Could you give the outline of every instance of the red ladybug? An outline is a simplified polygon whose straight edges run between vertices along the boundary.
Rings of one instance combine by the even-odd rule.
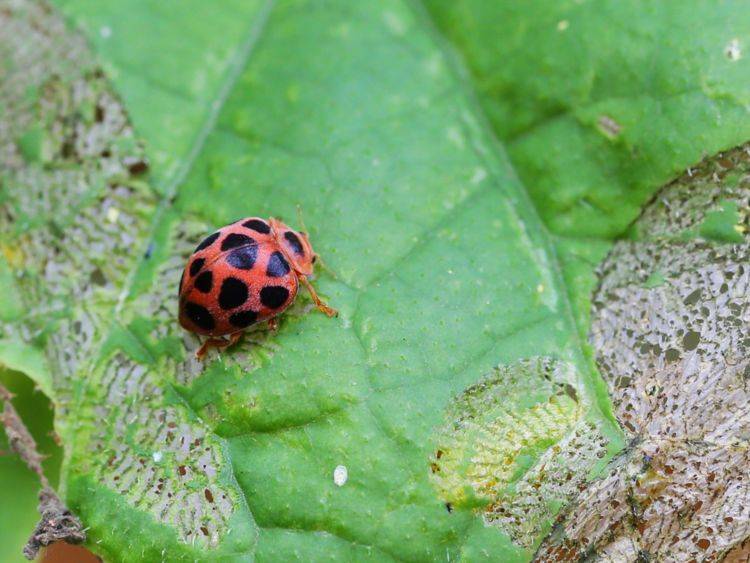
[[[317,258],[305,233],[294,231],[279,220],[248,217],[226,226],[211,234],[198,245],[187,264],[180,281],[179,294],[179,322],[186,330],[210,337],[195,354],[201,359],[211,347],[224,348],[237,342],[246,328],[267,320],[272,331],[276,328],[277,316],[292,304],[296,296],[299,282],[305,285],[318,309],[330,317],[337,315],[336,311],[321,301],[306,276],[311,275]],[[215,338],[228,335],[229,339]]]

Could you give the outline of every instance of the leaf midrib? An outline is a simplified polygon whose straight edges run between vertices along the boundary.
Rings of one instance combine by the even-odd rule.
[[[600,376],[591,369],[583,353],[586,339],[581,333],[575,319],[568,286],[564,281],[560,261],[549,230],[544,222],[537,206],[517,172],[512,160],[501,141],[497,137],[478,100],[475,89],[471,87],[473,80],[467,66],[457,51],[449,43],[439,30],[421,0],[403,0],[412,6],[413,10],[444,55],[458,83],[462,89],[483,132],[487,137],[492,149],[492,153],[501,163],[504,159],[508,164],[507,168],[519,187],[518,194],[533,213],[534,226],[540,235],[557,288],[561,290],[564,317],[575,337],[575,352],[579,369],[586,369],[586,378],[589,383]],[[475,135],[469,134],[471,148],[480,160],[491,170],[496,170],[495,162],[489,162],[485,155],[477,149]],[[513,194],[509,194],[509,200],[513,201]]]

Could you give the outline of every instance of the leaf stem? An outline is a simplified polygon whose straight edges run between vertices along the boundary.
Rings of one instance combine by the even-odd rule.
[[[0,420],[8,438],[10,447],[39,478],[42,487],[39,496],[40,503],[38,509],[41,517],[23,550],[23,555],[31,561],[36,558],[40,549],[58,541],[78,544],[85,541],[86,535],[81,522],[62,502],[50,484],[43,470],[42,463],[45,456],[39,453],[35,440],[12,404],[13,394],[0,383],[0,399],[4,408],[0,416]]]

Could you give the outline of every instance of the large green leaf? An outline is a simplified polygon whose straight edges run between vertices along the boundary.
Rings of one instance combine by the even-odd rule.
[[[559,104],[529,90],[545,86],[544,68],[553,67],[561,84],[581,65],[589,79],[599,70],[579,43],[566,48],[540,37],[512,43],[512,35],[549,20],[559,34],[554,8],[488,13],[484,4],[428,5],[439,23],[465,52],[493,129],[472,99],[472,83],[419,6],[394,0],[375,3],[329,2],[179,3],[58,0],[60,8],[88,34],[96,59],[49,13],[29,5],[3,17],[53,30],[51,48],[30,54],[42,69],[28,90],[2,92],[30,118],[11,121],[9,142],[21,156],[5,170],[5,271],[22,279],[4,310],[6,350],[44,351],[48,368],[33,370],[52,395],[66,452],[62,481],[66,500],[90,528],[91,546],[113,560],[250,558],[276,560],[492,558],[526,560],[569,494],[560,476],[572,472],[586,480],[623,441],[581,340],[593,263],[568,262],[568,249],[596,258],[633,218],[643,200],[676,169],[699,159],[700,151],[743,141],[748,121],[743,107],[729,113],[709,100],[691,102],[703,113],[719,111],[720,124],[705,118],[697,130],[711,137],[696,141],[655,172],[650,167],[663,160],[659,142],[639,148],[646,161],[613,182],[608,171],[623,166],[628,150],[626,118],[647,120],[663,108],[633,101],[626,116],[589,108],[589,129],[564,124],[520,149],[524,129],[547,120]],[[243,215],[276,215],[292,221],[300,205],[314,245],[337,276],[323,273],[315,283],[341,314],[335,321],[305,309],[305,300],[284,316],[278,335],[255,337],[202,365],[191,358],[198,342],[175,324],[176,283],[189,250],[211,229]],[[654,48],[639,26],[669,27],[651,17],[625,19],[600,8],[580,8],[592,30],[622,25],[621,60]],[[564,214],[564,203],[623,188],[631,194],[621,206],[610,196],[602,213]],[[528,527],[481,506],[500,499],[516,513],[528,507]],[[722,83],[723,101],[739,98],[746,78],[736,73]],[[651,129],[670,139],[685,133],[677,120]],[[683,70],[666,64],[651,79],[671,83]],[[493,133],[508,140],[522,183]],[[560,452],[594,452],[594,459],[570,455],[569,467],[553,456]],[[67,54],[51,80],[50,60],[63,46]],[[691,65],[711,63],[713,51],[695,51]],[[100,60],[122,103],[95,69]],[[560,95],[569,99],[580,90],[572,78]],[[723,23],[719,18],[700,28],[707,38]],[[140,139],[152,171],[144,183]],[[334,469],[345,465],[349,480],[334,482]],[[10,50],[5,59],[20,68],[19,52]],[[503,87],[484,89],[485,76]],[[685,88],[701,85],[693,72]],[[735,69],[720,47],[721,62]],[[671,110],[683,117],[691,106]]]
[[[688,6],[678,0],[654,3],[628,0],[513,2],[486,2],[482,0],[424,0],[436,23],[465,59],[484,110],[495,134],[503,141],[512,162],[553,239],[582,329],[586,329],[590,290],[595,282],[591,265],[599,262],[607,251],[611,239],[621,235],[654,190],[709,155],[737,145],[750,138],[750,60],[743,51],[750,22],[750,14],[742,2],[697,1]]]

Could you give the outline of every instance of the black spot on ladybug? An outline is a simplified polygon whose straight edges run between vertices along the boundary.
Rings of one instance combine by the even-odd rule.
[[[204,293],[208,293],[211,291],[213,284],[213,278],[212,273],[209,269],[196,276],[194,284],[195,288]]]
[[[258,247],[255,243],[250,245],[244,246],[231,251],[227,256],[226,261],[235,268],[247,270],[252,269],[257,259],[258,251]]]
[[[195,325],[205,330],[210,330],[214,328],[215,324],[214,319],[208,309],[198,304],[191,302],[187,302],[185,305],[185,314]]]
[[[279,286],[267,286],[262,288],[260,295],[261,304],[269,308],[277,308],[283,305],[288,298],[289,292],[285,287]]]
[[[248,297],[248,288],[246,284],[240,280],[233,277],[227,277],[222,284],[219,296],[219,305],[224,309],[231,309],[244,304]]]
[[[219,232],[215,232],[203,240],[196,248],[195,252],[203,250],[211,245],[217,240],[219,236]]]
[[[263,234],[270,234],[270,226],[265,222],[261,220],[257,219],[251,219],[243,223],[243,226],[247,228]]]
[[[288,241],[292,248],[295,253],[299,255],[304,255],[304,250],[301,242],[298,236],[294,232],[290,231],[286,231],[284,234],[284,238]]]
[[[282,277],[286,275],[290,272],[290,266],[280,251],[274,251],[270,257],[267,266],[266,275],[270,277]]]
[[[192,263],[189,270],[191,276],[195,276],[201,269],[205,263],[205,259],[203,258],[196,258]]]
[[[256,322],[258,316],[256,312],[251,310],[243,311],[231,315],[229,318],[230,323],[235,326],[239,328],[245,328],[251,325]]]
[[[256,241],[250,237],[242,234],[231,233],[225,237],[221,244],[221,250],[224,251],[235,248],[247,245],[252,245],[256,244]]]

